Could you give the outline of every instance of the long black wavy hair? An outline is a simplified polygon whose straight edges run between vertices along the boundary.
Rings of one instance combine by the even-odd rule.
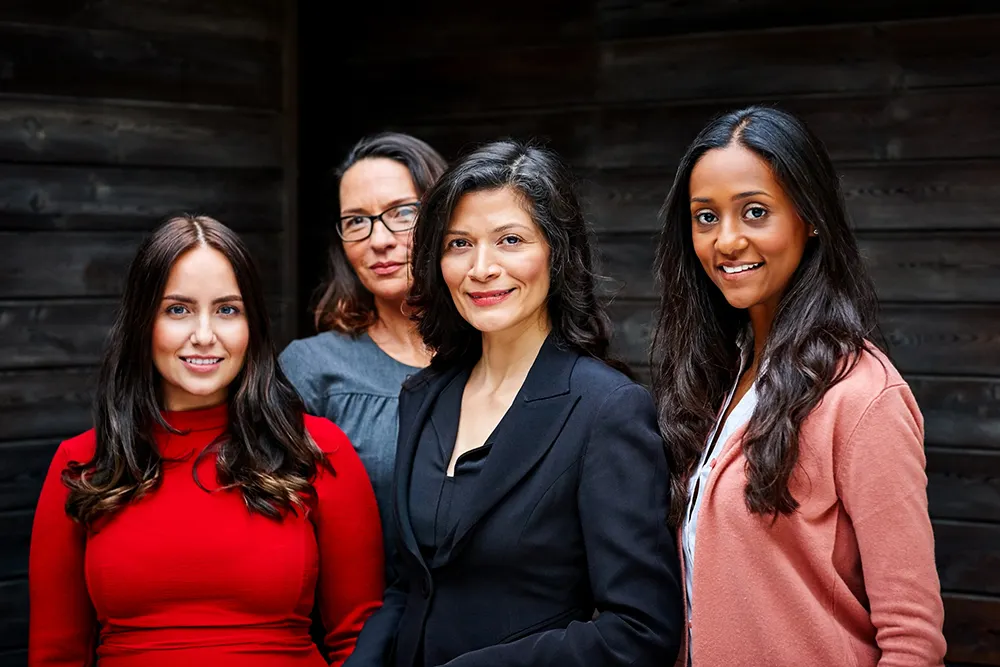
[[[610,321],[598,295],[592,232],[583,215],[570,170],[551,149],[525,142],[502,140],[480,146],[456,161],[424,195],[414,237],[413,250],[413,283],[408,299],[424,343],[434,351],[431,368],[474,363],[482,354],[482,334],[461,317],[453,301],[440,269],[445,236],[456,207],[463,196],[473,192],[509,188],[523,196],[533,220],[540,228],[550,248],[550,284],[547,307],[554,337],[558,343],[605,362],[632,377],[628,366],[611,355],[609,349]]]
[[[738,336],[749,324],[748,312],[732,307],[702,269],[693,249],[689,183],[694,166],[705,152],[738,144],[763,159],[794,204],[801,219],[819,232],[809,238],[802,258],[781,299],[759,361],[760,373],[756,379],[757,404],[741,447],[747,459],[745,499],[750,512],[774,515],[793,513],[799,504],[787,488],[799,454],[799,433],[802,422],[830,387],[851,371],[873,334],[876,345],[882,344],[877,332],[878,307],[875,291],[850,227],[839,180],[825,147],[800,119],[777,108],[752,106],[717,117],[704,128],[685,153],[661,212],[662,227],[654,266],[661,298],[651,351],[652,388],[671,469],[672,494],[671,523],[678,525],[686,506],[688,480],[704,447],[721,405],[739,370]]]
[[[259,275],[251,255],[241,239],[225,225],[209,217],[184,215],[168,219],[141,244],[129,268],[122,298],[109,335],[96,390],[93,414],[96,433],[96,452],[89,462],[71,462],[61,478],[69,490],[66,512],[72,518],[90,529],[98,519],[113,513],[156,488],[162,480],[162,461],[154,444],[154,430],[159,427],[178,434],[162,417],[159,396],[162,379],[152,360],[153,329],[171,268],[183,254],[201,245],[216,249],[230,261],[239,287],[250,334],[244,365],[228,390],[229,431],[201,455],[216,451],[218,479],[226,487],[240,490],[248,510],[279,520],[286,511],[303,510],[316,494],[312,485],[319,465],[328,466],[325,457],[306,432],[303,420],[304,406],[278,365]]]

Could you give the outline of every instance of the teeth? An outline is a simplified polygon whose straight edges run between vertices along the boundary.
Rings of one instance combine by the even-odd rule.
[[[223,360],[220,358],[213,358],[209,359],[199,358],[184,358],[186,362],[196,365],[210,365],[221,362]]]
[[[722,266],[723,271],[728,274],[733,274],[756,268],[762,265],[762,261],[761,263],[747,264],[740,265],[735,267]]]

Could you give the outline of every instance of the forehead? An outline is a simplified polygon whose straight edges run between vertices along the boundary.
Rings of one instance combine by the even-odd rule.
[[[418,198],[415,185],[409,171],[405,165],[392,159],[379,157],[362,159],[346,170],[339,184],[340,205],[342,209],[378,207],[401,198]]]
[[[519,224],[536,228],[535,224],[527,209],[526,202],[520,193],[510,188],[500,188],[467,193],[460,198],[452,214],[449,227],[453,229],[460,226],[464,229],[471,227],[491,228],[498,225]]]
[[[689,188],[692,198],[707,191],[724,191],[736,193],[754,190],[762,190],[776,195],[781,193],[782,189],[767,163],[752,151],[734,143],[724,148],[712,149],[704,153],[695,164],[690,177]]]
[[[229,260],[219,251],[207,246],[198,246],[181,255],[171,268],[164,293],[180,293],[186,296],[229,294],[239,294],[237,279]]]

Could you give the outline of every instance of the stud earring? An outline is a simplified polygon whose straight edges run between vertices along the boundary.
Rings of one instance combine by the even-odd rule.
[[[818,229],[814,228],[812,231],[812,235],[815,236],[819,236],[819,232]]]

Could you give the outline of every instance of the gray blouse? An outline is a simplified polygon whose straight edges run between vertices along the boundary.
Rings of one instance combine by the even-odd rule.
[[[378,347],[366,332],[356,339],[347,335],[333,332],[325,332],[315,336],[294,341],[280,354],[280,365],[303,400],[309,414],[328,418],[342,429],[353,444],[370,477],[381,517],[387,568],[387,584],[392,580],[391,567],[395,532],[392,520],[392,485],[398,428],[398,400],[403,380],[422,369],[395,360]]]

